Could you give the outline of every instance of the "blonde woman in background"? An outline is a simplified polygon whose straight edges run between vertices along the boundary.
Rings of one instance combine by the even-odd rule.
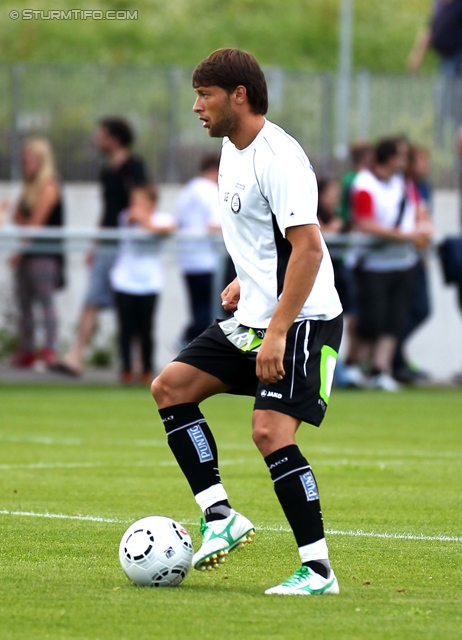
[[[37,359],[51,365],[56,361],[55,349],[57,322],[54,303],[54,293],[58,287],[62,285],[62,254],[59,253],[60,241],[39,239],[25,241],[23,250],[11,258],[11,263],[16,272],[16,292],[19,310],[19,323],[20,343],[19,350],[12,362],[13,366],[28,367],[33,366]],[[21,160],[23,176],[23,186],[20,198],[13,216],[13,223],[25,227],[60,227],[63,223],[63,211],[60,186],[58,182],[53,155],[50,144],[47,140],[35,138],[26,141],[23,147]],[[45,342],[40,350],[36,352],[35,337],[34,304],[41,307],[44,326]]]

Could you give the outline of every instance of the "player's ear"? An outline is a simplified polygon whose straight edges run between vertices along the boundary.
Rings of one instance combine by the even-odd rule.
[[[247,94],[246,87],[242,85],[238,85],[234,91],[234,98],[236,102],[236,103],[240,105],[244,103],[247,97]]]

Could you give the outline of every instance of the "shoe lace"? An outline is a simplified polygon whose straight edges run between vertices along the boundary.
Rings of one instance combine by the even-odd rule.
[[[310,569],[304,565],[295,571],[293,575],[284,582],[284,586],[297,586],[306,579],[310,573]]]

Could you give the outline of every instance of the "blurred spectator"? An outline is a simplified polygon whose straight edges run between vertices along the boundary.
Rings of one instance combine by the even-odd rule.
[[[420,197],[428,212],[431,213],[432,209],[432,187],[429,180],[430,166],[430,158],[428,149],[419,145],[412,145],[410,150],[409,161],[409,171],[410,177],[414,182],[417,188]]]
[[[362,342],[362,353],[358,354],[359,361],[370,363],[371,386],[388,391],[398,390],[398,384],[391,376],[392,361],[397,342],[407,318],[414,285],[415,269],[418,259],[414,242],[427,242],[430,235],[427,221],[421,219],[421,209],[418,205],[417,191],[399,174],[402,164],[396,139],[387,139],[378,143],[375,149],[375,156],[372,169],[359,172],[353,183],[353,207],[355,228],[381,241],[378,245],[365,249],[358,260],[356,271],[358,291],[358,318],[357,333]]]
[[[395,164],[396,168],[396,173],[404,177],[408,170],[409,164],[409,159],[411,144],[408,136],[404,134],[401,134],[396,136],[388,138],[396,143],[397,150],[397,159]]]
[[[453,243],[453,251],[455,250],[457,260],[453,261],[453,266],[461,267],[462,262],[462,236],[458,236]],[[456,278],[451,282],[456,284],[458,292],[458,302],[460,311],[462,311],[462,269],[457,268],[455,274]],[[456,150],[459,157],[459,172],[462,177],[462,126],[457,131],[455,142]],[[453,381],[457,384],[462,385],[462,370],[454,375]],[[449,237],[449,241],[454,240]],[[462,185],[462,178],[461,183]]]
[[[102,169],[100,177],[103,193],[103,212],[99,227],[104,229],[117,227],[120,212],[127,208],[132,190],[147,183],[147,173],[143,161],[132,154],[131,148],[134,142],[134,134],[129,124],[123,119],[116,117],[109,117],[101,120],[98,125],[94,140],[96,147],[107,159],[107,163]],[[66,374],[77,376],[82,373],[85,351],[97,327],[98,311],[113,306],[113,294],[108,276],[115,259],[115,252],[111,251],[111,243],[101,242],[87,260],[90,267],[88,294],[79,321],[76,340],[72,348],[55,369]]]
[[[318,181],[318,207],[317,214],[322,234],[331,233],[339,233],[343,227],[342,219],[338,216],[338,210],[340,199],[340,185],[338,180],[330,178],[320,178]]]
[[[154,345],[153,337],[154,331],[154,320],[158,299],[164,280],[162,264],[156,248],[145,243],[127,239],[121,242],[119,252],[110,274],[110,278],[115,297],[118,321],[119,345],[121,364],[121,381],[125,384],[133,383],[132,351],[134,339],[138,339],[141,351],[141,361],[142,365],[141,380],[142,384],[150,384],[152,380]],[[120,228],[137,227],[161,234],[173,231],[176,225],[173,218],[170,214],[157,211],[158,193],[153,185],[132,189],[129,208],[119,214]]]
[[[350,230],[352,225],[351,198],[351,190],[352,184],[358,172],[364,169],[370,169],[373,157],[373,147],[368,141],[357,141],[350,146],[350,169],[344,173],[341,179],[340,186],[341,193],[338,213],[343,222],[343,230],[346,231]]]
[[[344,269],[344,289],[347,294],[343,296],[343,302],[345,317],[345,329],[348,337],[347,350],[343,372],[342,383],[346,386],[354,388],[363,388],[367,386],[367,381],[360,368],[356,365],[357,354],[360,349],[359,340],[356,332],[357,314],[357,299],[356,284],[354,274],[354,260],[351,252],[347,252],[343,257]],[[373,145],[367,141],[357,141],[350,146],[350,169],[343,174],[341,181],[341,194],[339,208],[339,215],[343,222],[343,232],[350,231],[353,223],[352,208],[352,184],[359,171],[371,168],[374,152]]]
[[[191,238],[180,240],[179,247],[179,266],[184,275],[187,287],[192,318],[183,336],[183,343],[188,344],[208,327],[211,321],[211,302],[213,278],[218,266],[218,253],[216,245],[212,237],[203,237],[208,233],[221,231],[218,196],[218,178],[219,156],[214,154],[205,156],[201,162],[199,175],[191,180],[181,191],[178,201],[178,226],[180,231],[191,236],[198,235],[197,239]]]
[[[415,73],[419,70],[428,49],[433,49],[440,59],[440,66],[442,81],[437,130],[438,138],[442,134],[444,123],[447,119],[452,119],[454,123],[460,122],[461,111],[460,106],[460,97],[456,81],[462,77],[462,0],[434,0],[433,9],[429,25],[418,37],[408,58],[407,65],[410,72]]]
[[[48,364],[54,363],[56,359],[55,349],[56,345],[57,323],[54,301],[54,293],[62,283],[62,257],[59,253],[60,241],[51,242],[44,239],[26,240],[23,250],[11,258],[11,262],[16,272],[16,289],[19,311],[20,349],[12,362],[13,366],[30,367],[38,359]],[[60,227],[63,223],[63,210],[60,186],[58,182],[52,150],[47,139],[29,139],[23,146],[21,159],[23,176],[23,185],[20,199],[13,216],[13,223],[25,227]],[[35,303],[41,307],[44,322],[45,340],[43,347],[37,354],[35,350],[35,331],[34,308]]]
[[[462,0],[434,0],[430,23],[424,32],[420,33],[408,58],[407,65],[410,72],[415,73],[420,69],[426,53],[431,47],[441,59],[441,69],[442,73],[455,78],[461,74],[462,66]]]
[[[455,145],[457,153],[459,157],[459,161],[462,161],[462,126],[460,127],[459,127],[456,133],[455,141]]]
[[[0,226],[4,225],[6,215],[10,205],[8,199],[3,199],[5,200],[0,201]]]
[[[426,246],[426,242],[418,246],[418,261],[415,268],[415,281],[408,316],[398,341],[393,361],[393,377],[401,383],[411,383],[424,381],[428,379],[428,374],[421,370],[408,360],[404,351],[405,342],[428,317],[430,313],[430,300],[428,284]],[[417,189],[420,211],[420,220],[427,223],[429,230],[431,229],[431,220],[429,214],[431,203],[431,188],[428,180],[429,168],[429,153],[424,147],[411,145],[408,150],[408,166],[405,173],[405,177],[409,189]]]
[[[343,307],[345,319],[345,330],[348,336],[348,349],[345,366],[342,361],[338,361],[336,371],[336,385],[356,388],[366,387],[366,380],[358,367],[354,365],[354,360],[358,347],[355,329],[356,323],[356,288],[353,271],[349,263],[349,252],[343,248],[339,249],[330,244],[329,249],[334,270],[335,284]],[[342,232],[345,230],[343,221],[338,214],[340,202],[340,184],[338,180],[330,179],[319,179],[318,184],[318,217],[323,235]]]

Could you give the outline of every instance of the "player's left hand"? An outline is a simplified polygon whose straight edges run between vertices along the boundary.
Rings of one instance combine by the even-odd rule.
[[[285,375],[283,360],[286,347],[286,335],[267,332],[264,338],[257,355],[256,366],[256,374],[260,381],[266,384],[271,384],[283,379]]]

